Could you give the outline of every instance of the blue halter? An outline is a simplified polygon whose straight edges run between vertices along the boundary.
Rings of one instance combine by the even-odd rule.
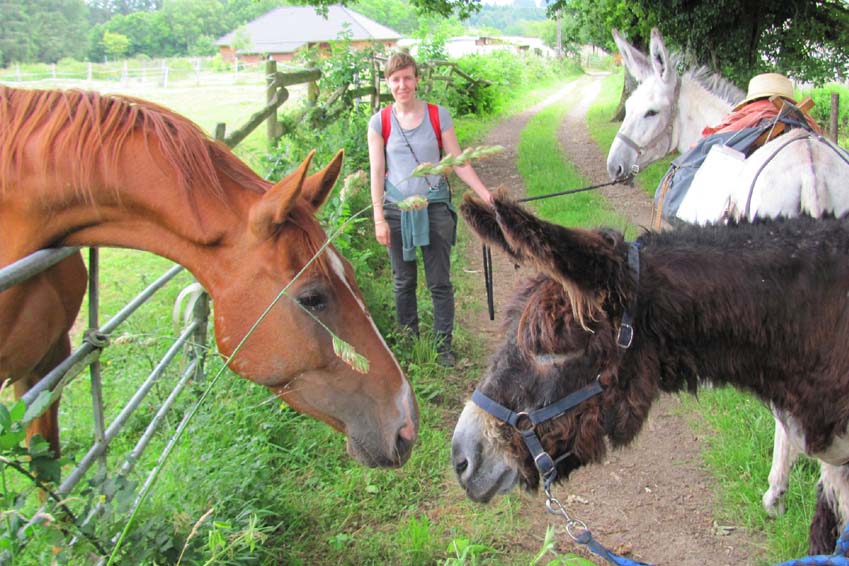
[[[572,453],[568,452],[556,460],[542,448],[541,441],[535,430],[537,425],[560,416],[585,401],[602,392],[603,388],[598,379],[554,403],[535,410],[516,412],[501,405],[490,398],[477,389],[473,393],[472,400],[477,406],[497,419],[509,425],[521,434],[547,491],[557,477],[556,464]],[[627,349],[632,345],[634,336],[634,320],[633,309],[628,308],[623,315],[617,335],[617,344],[622,350]],[[628,252],[628,265],[634,274],[637,286],[635,293],[639,290],[640,270],[640,243],[635,241],[630,244]]]
[[[561,415],[604,390],[597,379],[591,383],[556,402],[539,409],[528,412],[515,412],[501,405],[490,398],[477,389],[473,393],[472,400],[476,405],[497,419],[511,426],[520,433],[544,482],[547,490],[557,477],[556,462],[543,448],[539,437],[536,432],[536,426]]]

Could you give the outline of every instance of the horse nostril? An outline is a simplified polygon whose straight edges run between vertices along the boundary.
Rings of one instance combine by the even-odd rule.
[[[454,468],[456,473],[459,477],[468,467],[468,461],[464,458],[463,458],[454,463]]]
[[[404,434],[404,428],[400,429],[396,439],[396,450],[400,460],[402,462],[406,461],[412,450],[415,439],[415,435]]]

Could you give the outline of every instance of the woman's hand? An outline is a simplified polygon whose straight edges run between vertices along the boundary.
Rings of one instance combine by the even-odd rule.
[[[375,235],[376,239],[381,245],[385,246],[389,246],[390,242],[390,231],[389,226],[386,220],[375,220]]]

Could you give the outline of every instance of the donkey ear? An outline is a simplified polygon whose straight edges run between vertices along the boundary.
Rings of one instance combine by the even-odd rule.
[[[653,28],[651,32],[650,49],[650,55],[651,65],[658,78],[665,83],[671,82],[674,78],[675,71],[669,56],[662,36],[657,28]]]
[[[317,211],[326,201],[341,172],[344,154],[344,150],[339,150],[329,164],[320,171],[308,177],[304,182],[302,190],[302,194],[314,211]]]
[[[460,208],[461,214],[472,229],[483,241],[500,249],[506,253],[515,261],[520,263],[524,261],[522,256],[508,244],[497,221],[494,208],[475,196],[470,191],[465,193]],[[497,189],[494,194],[501,194],[505,189]]]
[[[270,238],[285,221],[289,212],[301,193],[305,178],[315,151],[313,150],[297,169],[271,187],[261,199],[252,206],[249,216],[249,225],[251,230],[258,239],[263,240]]]
[[[623,268],[626,258],[619,246],[624,240],[610,233],[597,230],[569,229],[540,219],[514,202],[496,197],[494,202],[498,223],[509,246],[534,263],[537,268],[559,281],[568,289],[577,289],[588,295],[596,295],[599,290],[607,290]]]
[[[630,44],[620,33],[617,29],[613,29],[612,33],[616,44],[622,56],[623,62],[629,73],[640,83],[652,75],[652,67],[647,56]]]

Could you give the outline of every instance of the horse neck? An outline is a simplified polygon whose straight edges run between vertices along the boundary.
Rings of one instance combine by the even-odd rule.
[[[33,211],[37,218],[49,211],[51,220],[46,223],[31,220],[27,245],[32,249],[10,250],[7,245],[2,252],[21,256],[46,246],[59,244],[70,245],[132,248],[154,253],[172,260],[190,270],[208,290],[216,286],[215,275],[228,270],[209,269],[209,265],[223,265],[228,262],[238,262],[239,248],[250,235],[246,225],[250,207],[263,195],[243,188],[226,178],[221,178],[222,194],[210,194],[208,188],[195,186],[185,187],[151,161],[147,148],[134,148],[122,162],[122,170],[138,173],[117,178],[102,177],[90,190],[82,192],[55,182],[53,190],[44,190],[37,195],[39,208]],[[17,196],[7,195],[6,201]]]
[[[704,128],[718,123],[732,110],[732,105],[709,91],[686,74],[681,79],[681,87],[678,99],[676,125],[677,135],[677,148],[680,153],[684,153],[694,145],[701,137],[701,133]]]

